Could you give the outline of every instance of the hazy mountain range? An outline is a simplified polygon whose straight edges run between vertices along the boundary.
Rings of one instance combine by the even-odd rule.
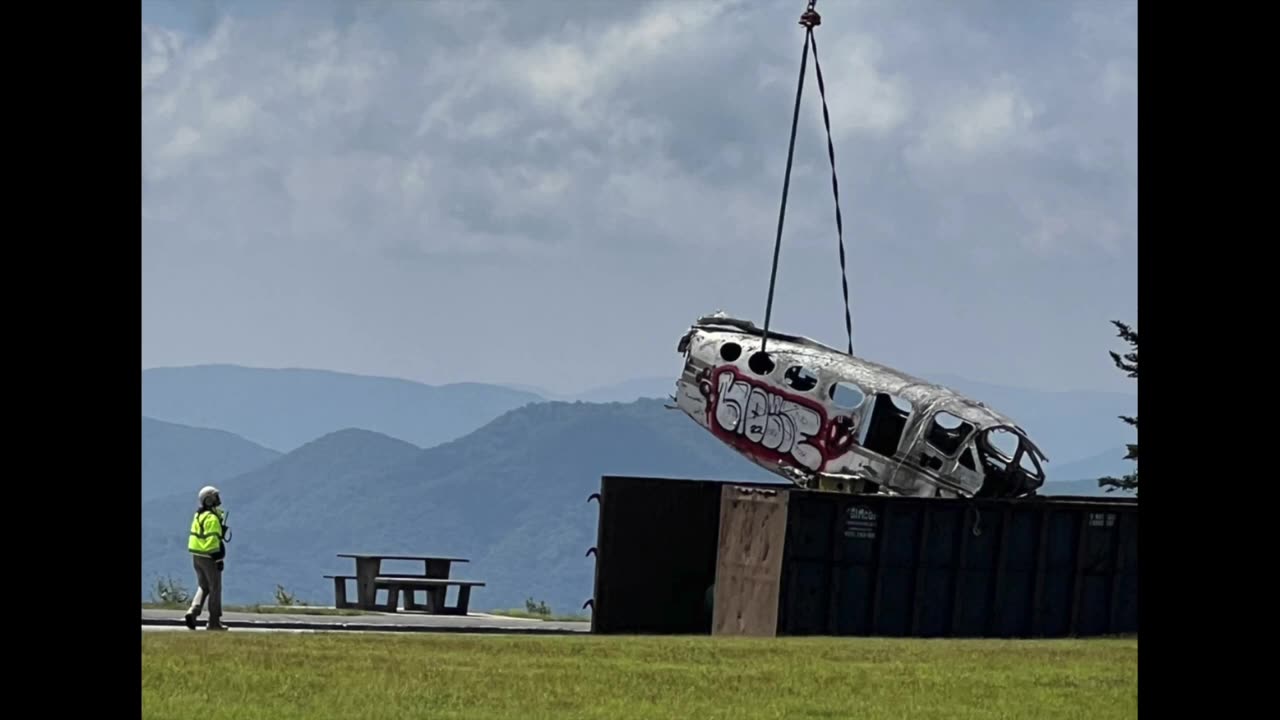
[[[485,580],[489,585],[473,597],[478,607],[520,606],[527,595],[547,601],[556,609],[574,609],[590,596],[593,560],[583,556],[595,539],[596,507],[586,497],[599,488],[600,476],[612,473],[768,481],[775,479],[724,446],[658,401],[645,400],[630,404],[543,403],[517,409],[458,440],[424,450],[375,432],[351,429],[326,435],[253,471],[220,483],[234,533],[228,553],[227,602],[249,602],[269,598],[276,582],[315,601],[331,601],[331,585],[320,576],[335,571],[350,573],[350,561],[337,558],[336,553],[370,551],[459,555],[473,559],[454,573]],[[143,598],[159,576],[171,575],[189,584],[190,562],[184,549],[196,492],[192,489],[143,503]]]
[[[259,445],[227,431],[193,427],[160,421],[143,416],[142,421],[142,462],[141,493],[143,501],[175,491],[185,491],[218,482],[264,465],[281,456],[279,452]]]
[[[207,365],[190,367],[149,369],[142,372],[142,415],[187,425],[228,430],[266,447],[289,451],[324,434],[351,427],[376,431],[424,447],[455,439],[512,409],[544,399],[536,394],[495,385],[468,383],[433,386],[405,380],[304,369],[263,369],[224,365]]]
[[[223,489],[234,534],[228,559],[227,602],[267,601],[277,583],[314,602],[330,603],[333,589],[321,576],[335,571],[350,574],[350,561],[335,557],[340,551],[432,552],[472,558],[454,573],[488,582],[473,598],[477,608],[520,606],[527,596],[547,601],[558,611],[576,610],[590,595],[594,560],[583,555],[595,538],[596,506],[585,503],[605,473],[768,481],[777,479],[725,447],[681,413],[663,408],[662,401],[633,399],[660,387],[658,380],[641,380],[585,393],[615,403],[549,402],[530,390],[478,384],[440,386],[307,370],[263,370],[221,366],[144,371],[142,585],[145,600],[161,575],[192,584],[185,545],[196,489],[211,482]],[[1040,440],[1052,460],[1059,460],[1045,435],[1057,432],[1082,449],[1071,462],[1050,464],[1051,477],[1084,482],[1052,484],[1045,493],[1101,494],[1093,478],[1130,470],[1123,448],[1133,432],[1114,416],[1134,412],[1135,399],[1101,393],[1045,393],[992,387],[981,398],[997,408],[1000,392],[1006,404],[1023,404],[1028,421],[1006,408],[1033,433],[1031,419],[1041,422]],[[1099,437],[1090,450],[1069,434],[1082,423]]]

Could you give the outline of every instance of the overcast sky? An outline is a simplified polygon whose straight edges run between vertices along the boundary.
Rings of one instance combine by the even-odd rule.
[[[677,340],[694,318],[717,309],[762,323],[803,34],[800,1],[427,0],[236,2],[145,0],[142,5],[142,367],[221,362],[385,374],[434,383],[469,380],[535,384],[564,393],[634,377],[678,374]],[[1136,322],[1136,2],[818,1],[824,22],[816,31],[834,129],[857,353],[919,374],[944,373],[1032,388],[1137,390],[1106,355],[1121,348],[1109,320]],[[805,87],[772,325],[843,348],[845,331],[830,175],[812,61]]]

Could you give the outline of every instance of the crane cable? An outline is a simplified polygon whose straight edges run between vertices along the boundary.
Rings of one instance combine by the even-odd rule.
[[[849,355],[853,355],[852,323],[848,292],[846,262],[834,151],[828,107],[825,96],[825,86],[821,69],[813,29],[821,23],[821,18],[814,8],[816,0],[810,0],[798,24],[807,28],[796,95],[775,245],[774,250],[761,348],[760,352],[764,354],[767,343],[785,215],[798,121],[798,117],[810,47],[813,53],[816,76],[821,100],[831,172],[838,241]]]

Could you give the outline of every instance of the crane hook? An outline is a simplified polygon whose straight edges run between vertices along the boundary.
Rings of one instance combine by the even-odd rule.
[[[809,29],[811,29],[821,24],[821,16],[816,12],[815,7],[816,0],[809,0],[806,11],[802,15],[799,24]]]

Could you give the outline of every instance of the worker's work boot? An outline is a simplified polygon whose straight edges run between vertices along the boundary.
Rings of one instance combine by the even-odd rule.
[[[219,622],[214,621],[210,621],[207,625],[206,630],[211,631],[227,631],[228,627],[224,625]]]
[[[184,618],[185,623],[188,629],[192,630],[196,630],[196,616],[194,613],[188,612]]]

